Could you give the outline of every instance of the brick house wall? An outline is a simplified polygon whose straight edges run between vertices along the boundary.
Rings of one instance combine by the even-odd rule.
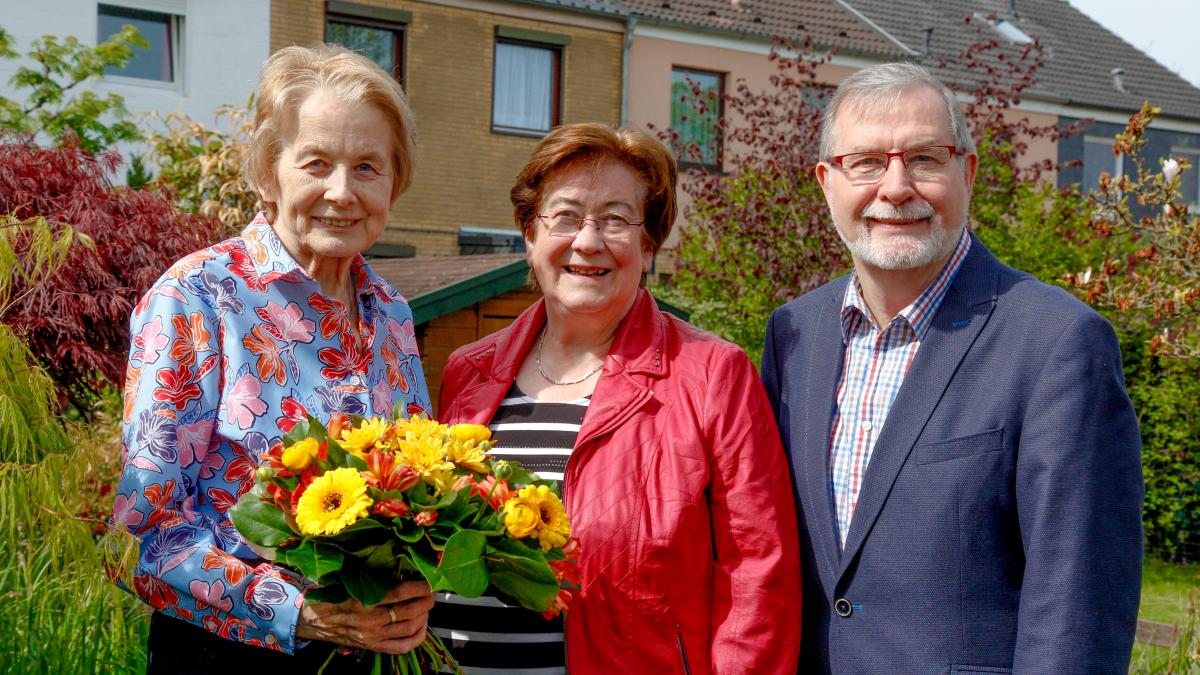
[[[562,47],[561,122],[595,121],[614,125],[620,118],[623,23],[609,19],[511,3],[464,0],[429,2],[377,0],[365,4],[412,13],[405,31],[405,79],[417,126],[418,142],[414,184],[399,200],[380,243],[415,245],[417,255],[457,255],[459,226],[513,229],[509,188],[539,139],[491,131],[493,55],[497,27],[535,31],[568,37],[570,43]],[[271,3],[271,51],[293,44],[310,45],[324,39],[325,3],[321,0],[295,0]]]

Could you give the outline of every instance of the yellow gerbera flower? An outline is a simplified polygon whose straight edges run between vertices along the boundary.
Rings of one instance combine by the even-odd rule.
[[[298,501],[296,511],[296,521],[303,535],[331,535],[336,534],[366,515],[373,502],[366,494],[366,483],[357,470],[350,468],[337,468],[317,477],[307,488]]]
[[[348,452],[360,458],[365,458],[366,453],[381,443],[390,425],[382,418],[378,417],[364,419],[357,427],[344,430],[339,440],[342,447]]]
[[[471,442],[477,445],[481,444],[491,439],[491,432],[486,425],[472,424],[454,424],[449,429],[450,433],[453,438],[459,441],[466,442]]]
[[[290,470],[296,472],[303,471],[317,458],[320,446],[316,439],[310,438],[305,438],[285,448],[280,459],[281,463]]]
[[[452,471],[455,465],[446,459],[446,449],[443,442],[444,438],[424,436],[415,438],[397,441],[396,458],[398,462],[409,465],[418,471],[427,483],[435,484],[431,479],[436,473]]]
[[[518,494],[507,500],[504,505],[504,523],[509,533],[516,538],[536,537],[543,552],[566,544],[570,536],[570,524],[564,507],[558,496],[544,485],[522,487]]]

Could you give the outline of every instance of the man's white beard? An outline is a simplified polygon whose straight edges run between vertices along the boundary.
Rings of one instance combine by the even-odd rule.
[[[946,255],[957,242],[950,231],[928,202],[921,200],[898,207],[876,201],[864,208],[854,223],[859,237],[853,241],[849,241],[838,226],[838,233],[855,258],[865,263],[884,270],[901,270],[921,268],[936,262]],[[881,241],[873,239],[870,230],[865,223],[866,219],[916,220],[929,219],[928,231],[922,234],[906,235],[891,234]]]

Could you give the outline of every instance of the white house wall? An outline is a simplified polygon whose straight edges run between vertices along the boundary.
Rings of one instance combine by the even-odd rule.
[[[115,92],[123,96],[130,112],[136,114],[157,111],[162,114],[178,111],[206,124],[213,124],[213,112],[223,104],[243,104],[254,90],[260,66],[269,54],[270,0],[109,0],[103,4],[183,14],[180,56],[176,66],[176,82],[171,84],[127,78],[105,78],[86,85],[99,93]],[[85,44],[96,45],[98,3],[93,0],[0,0],[0,25],[15,38],[17,52],[26,53],[32,40],[47,34],[59,36],[74,35]],[[0,59],[0,95],[24,98],[24,92],[15,91],[9,82],[18,67],[14,61]]]

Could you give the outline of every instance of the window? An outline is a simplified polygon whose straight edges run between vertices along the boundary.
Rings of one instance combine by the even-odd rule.
[[[723,74],[676,67],[672,72],[671,99],[671,128],[678,136],[675,152],[684,165],[719,167],[721,155],[720,123],[723,111],[722,97],[724,78]]]
[[[1084,192],[1098,188],[1101,173],[1107,172],[1112,178],[1117,178],[1123,175],[1123,165],[1124,155],[1114,155],[1114,142],[1112,138],[1085,136],[1084,141],[1084,146],[1081,188]]]
[[[1180,185],[1183,203],[1188,205],[1193,213],[1200,212],[1200,148],[1173,147],[1169,155],[1177,160],[1186,159],[1192,167],[1180,173]]]
[[[326,18],[325,40],[330,43],[337,44],[364,55],[392,74],[401,85],[405,85],[404,41],[405,27],[411,20],[410,12],[375,7],[346,2],[330,2]]]
[[[503,253],[520,253],[526,250],[523,236],[520,231],[476,227],[460,226],[458,237],[459,241],[460,255],[469,255]]]
[[[561,123],[561,67],[563,47],[569,43],[569,37],[524,30],[497,27],[494,60],[492,129],[497,132],[539,136]]]
[[[98,9],[98,22],[97,39],[101,42],[120,32],[125,24],[134,26],[149,43],[148,49],[134,48],[134,55],[124,68],[108,67],[104,74],[161,82],[172,83],[177,82],[178,70],[179,40],[182,17],[172,14],[113,5],[99,4]]]

